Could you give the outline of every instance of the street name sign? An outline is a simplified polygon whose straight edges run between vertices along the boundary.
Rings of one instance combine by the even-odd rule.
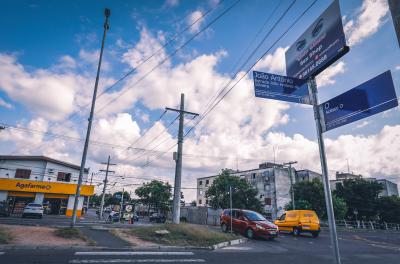
[[[390,71],[386,71],[372,79],[350,90],[319,105],[319,109],[322,114],[322,118],[321,122],[323,132],[351,123],[398,106],[398,102],[392,78]]]
[[[321,72],[349,51],[349,47],[346,44],[340,12],[339,1],[334,1],[316,20],[297,40],[286,52],[285,56],[286,62],[286,75],[302,79],[307,79],[315,76]]]
[[[306,104],[311,104],[308,87],[306,80],[290,77],[267,73],[255,71],[253,71],[253,76],[255,92],[255,96],[258,97],[278,100]]]

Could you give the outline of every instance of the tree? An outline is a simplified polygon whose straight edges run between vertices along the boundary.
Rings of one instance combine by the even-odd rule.
[[[214,180],[212,184],[207,191],[206,194],[207,199],[209,199],[209,203],[214,209],[221,208],[225,209],[230,207],[230,197],[229,193],[230,185],[232,188],[232,203],[234,208],[240,208],[254,210],[262,213],[262,206],[260,202],[257,198],[258,191],[251,186],[246,180],[237,176],[232,176],[228,170],[222,170],[221,174]]]
[[[392,223],[400,223],[400,198],[396,196],[392,196],[388,197],[380,197],[378,200],[378,214],[380,218],[383,222]]]
[[[317,215],[323,219],[327,219],[327,214],[325,201],[324,190],[323,185],[321,181],[317,179],[313,179],[312,181],[302,181],[294,184],[293,187],[295,199],[295,203],[296,209],[310,210],[314,210],[317,214]],[[332,199],[335,216],[336,219],[343,219],[348,209],[347,205],[344,199],[337,196],[333,194]],[[292,204],[290,201],[285,207],[286,210],[292,210]]]
[[[367,181],[363,179],[348,179],[343,181],[343,184],[337,184],[335,194],[339,197],[343,198],[347,204],[349,209],[346,214],[348,218],[353,218],[353,210],[356,209],[358,210],[358,217],[364,217],[367,219],[374,219],[377,214],[379,204],[378,203],[378,196],[383,187],[380,183],[373,181]]]
[[[170,202],[169,202],[172,195],[171,190],[173,189],[169,183],[164,183],[158,180],[154,180],[149,183],[144,184],[135,190],[135,194],[139,197],[139,201],[145,205],[149,206],[149,211],[151,207],[152,208],[157,211],[167,211],[169,208]]]

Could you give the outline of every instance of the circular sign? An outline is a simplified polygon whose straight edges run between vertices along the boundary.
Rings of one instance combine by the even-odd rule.
[[[127,212],[131,212],[133,208],[132,205],[126,205],[125,210]]]

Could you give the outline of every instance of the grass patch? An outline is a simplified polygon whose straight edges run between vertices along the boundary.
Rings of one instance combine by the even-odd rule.
[[[13,237],[11,235],[5,228],[1,227],[0,228],[0,244],[8,244],[12,241]]]
[[[86,242],[88,242],[89,245],[95,245],[95,243],[93,240],[89,239],[84,235],[82,233],[78,228],[71,227],[68,227],[64,228],[60,228],[55,230],[55,235],[66,239],[73,239],[82,240]]]
[[[202,226],[190,224],[183,224],[176,225],[172,224],[166,224],[154,226],[146,227],[136,227],[128,230],[127,233],[134,235],[140,239],[164,245],[183,246],[210,246],[218,243],[240,238],[239,236],[234,235],[213,230],[205,226]],[[154,232],[158,230],[166,230],[170,232],[169,234],[158,235]]]

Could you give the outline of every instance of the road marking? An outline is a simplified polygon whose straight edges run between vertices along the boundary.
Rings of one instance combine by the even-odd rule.
[[[135,255],[156,255],[158,256],[163,255],[186,256],[190,255],[194,255],[194,253],[192,252],[179,252],[181,251],[175,252],[162,252],[138,251],[97,251],[89,252],[91,251],[87,252],[75,252],[75,255],[85,256],[89,256],[102,255],[100,256],[111,255],[111,256],[120,255],[128,256]]]
[[[201,262],[205,262],[205,260],[203,259],[86,259],[80,260],[77,259],[69,261],[69,263],[74,264],[80,264],[101,263],[154,263],[190,263]]]

